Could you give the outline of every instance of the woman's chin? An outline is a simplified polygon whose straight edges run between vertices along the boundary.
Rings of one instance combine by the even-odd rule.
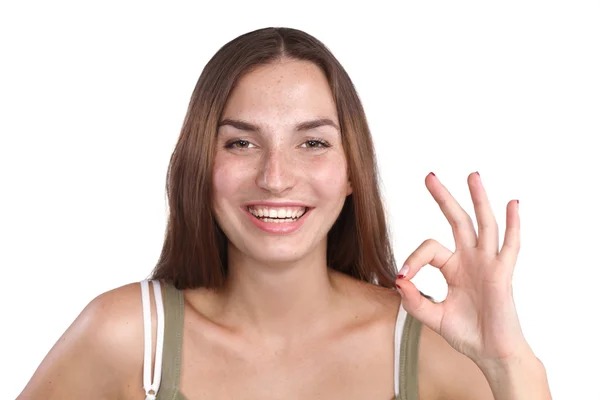
[[[258,263],[268,265],[278,265],[283,266],[296,264],[300,262],[306,262],[307,260],[315,257],[316,253],[315,249],[311,248],[302,249],[298,248],[297,244],[291,244],[288,246],[282,246],[280,242],[279,245],[271,247],[267,246],[261,246],[259,252],[254,249],[249,251],[242,251],[240,255],[242,259],[251,259]]]
[[[304,234],[292,236],[262,236],[254,237],[250,240],[242,240],[239,246],[235,246],[234,242],[229,241],[229,262],[256,263],[268,265],[279,265],[312,262],[326,256],[326,235],[319,241],[315,241],[315,237],[320,236],[318,231],[308,235]]]
[[[309,256],[306,254],[301,254],[297,252],[285,252],[268,252],[260,254],[255,254],[251,257],[261,263],[267,265],[289,265],[297,263],[307,258]]]

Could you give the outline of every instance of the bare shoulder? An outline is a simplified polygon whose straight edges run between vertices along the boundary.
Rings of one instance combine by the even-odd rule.
[[[101,294],[92,300],[84,309],[55,344],[41,363],[18,399],[80,399],[84,398],[105,399],[122,398],[124,389],[135,375],[141,375],[140,366],[143,361],[143,322],[140,283],[132,283]],[[140,393],[144,394],[140,383]]]
[[[352,307],[357,313],[370,319],[374,319],[389,323],[395,323],[401,300],[400,296],[396,290],[365,282],[336,271],[333,275],[336,286],[345,293],[345,297],[352,303]]]
[[[426,400],[456,399],[471,400],[494,400],[493,394],[485,377],[477,365],[470,359],[450,346],[444,338],[434,331],[422,324],[420,337],[418,366],[419,384],[419,398]]]
[[[426,400],[457,399],[468,400],[493,400],[493,395],[488,383],[482,372],[473,361],[450,346],[446,340],[434,331],[422,324],[419,339],[418,375],[419,399]],[[365,314],[372,313],[374,319],[383,322],[384,330],[389,331],[390,324],[394,324],[402,298],[396,290],[385,288],[348,278],[352,280],[348,287],[354,294],[362,293],[361,306]]]

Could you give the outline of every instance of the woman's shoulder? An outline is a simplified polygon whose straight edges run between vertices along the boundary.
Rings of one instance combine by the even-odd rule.
[[[381,286],[376,284],[363,281],[339,271],[334,271],[333,274],[335,285],[348,296],[348,298],[353,299],[358,303],[363,304],[369,307],[375,307],[389,309],[397,309],[400,304],[401,298],[397,290]]]
[[[143,353],[142,341],[143,337],[143,320],[141,286],[139,282],[134,282],[107,291],[95,297],[84,309],[79,317],[84,328],[82,333],[92,335],[95,339],[106,343],[108,352],[124,358],[141,357]],[[137,343],[141,346],[131,346]],[[156,322],[153,317],[153,326]],[[152,290],[150,294],[153,301]]]
[[[106,354],[100,357],[110,364],[110,372],[114,373],[118,380],[114,383],[119,387],[119,398],[137,397],[143,392],[142,385],[142,369],[144,353],[144,320],[142,302],[142,294],[140,282],[132,282],[102,293],[92,300],[81,314],[90,322],[89,332],[96,331],[92,335],[92,339],[105,350]],[[157,323],[154,293],[150,288],[150,295],[152,335],[152,357],[154,358],[156,339]]]
[[[127,284],[100,294],[90,301],[56,343],[42,362],[19,398],[36,398],[40,396],[50,399],[99,398],[102,397],[123,397],[123,391],[133,379],[141,379],[141,365],[143,361],[143,320],[140,283]],[[153,317],[153,325],[157,324]]]
[[[143,319],[141,286],[139,282],[133,282],[104,292],[93,299],[82,312],[82,315],[97,332],[99,340],[105,340],[119,347],[141,342],[143,338]],[[141,356],[143,348],[140,346],[133,351],[130,347],[125,356]],[[154,304],[153,294],[150,290],[152,302]],[[156,324],[155,317],[152,324]],[[115,348],[115,350],[123,350]]]
[[[357,325],[368,326],[385,335],[389,336],[391,330],[393,331],[400,309],[401,297],[395,289],[388,288],[360,280],[348,275],[337,272],[334,276],[334,284],[343,295],[344,301],[343,300],[344,308],[351,313]]]

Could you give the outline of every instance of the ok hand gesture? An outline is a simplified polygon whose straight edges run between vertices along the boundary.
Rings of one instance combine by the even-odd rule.
[[[444,338],[453,348],[469,357],[478,364],[510,360],[530,351],[522,332],[513,299],[512,288],[512,276],[520,245],[520,222],[518,212],[518,201],[510,201],[507,206],[506,229],[503,246],[499,249],[498,228],[479,174],[473,172],[467,179],[475,211],[478,228],[477,233],[470,217],[440,182],[431,172],[425,179],[425,184],[451,225],[456,248],[453,252],[431,239],[425,241],[409,256],[396,282],[402,297],[403,305],[407,312]],[[435,303],[422,296],[410,280],[427,264],[439,268],[448,284],[448,296],[442,303]]]

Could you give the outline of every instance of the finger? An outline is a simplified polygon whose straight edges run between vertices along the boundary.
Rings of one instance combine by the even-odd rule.
[[[520,217],[518,211],[518,201],[519,200],[508,202],[507,208],[506,227],[504,241],[498,257],[505,264],[513,266],[515,265],[520,248]]]
[[[444,311],[444,305],[441,303],[435,303],[423,296],[412,282],[405,280],[398,280],[396,285],[402,297],[402,305],[407,312],[412,316],[434,331],[440,334],[440,329],[442,318]]]
[[[400,274],[404,275],[404,278],[399,278],[407,280],[412,279],[425,265],[430,265],[439,269],[447,281],[453,276],[454,271],[448,269],[447,261],[452,257],[453,253],[438,242],[432,239],[427,239],[408,257],[400,271]]]
[[[431,265],[439,269],[447,280],[453,281],[451,277],[454,271],[448,269],[450,266],[447,261],[452,257],[453,253],[438,242],[432,239],[428,239],[423,242],[406,260],[400,273],[404,272],[405,278],[400,278],[396,280],[396,285],[403,298],[402,303],[404,307],[409,313],[431,329],[439,333],[441,321],[443,313],[443,305],[434,303],[422,296],[416,287],[409,279],[413,278],[425,265]]]
[[[477,246],[496,255],[498,252],[499,243],[498,242],[498,226],[490,205],[488,197],[482,183],[480,175],[476,172],[469,175],[468,180],[469,188],[474,207],[478,228]]]
[[[461,249],[477,246],[477,238],[471,218],[466,212],[458,203],[432,172],[426,178],[425,182],[428,189],[440,207],[441,210],[450,224],[452,228],[456,249]]]

